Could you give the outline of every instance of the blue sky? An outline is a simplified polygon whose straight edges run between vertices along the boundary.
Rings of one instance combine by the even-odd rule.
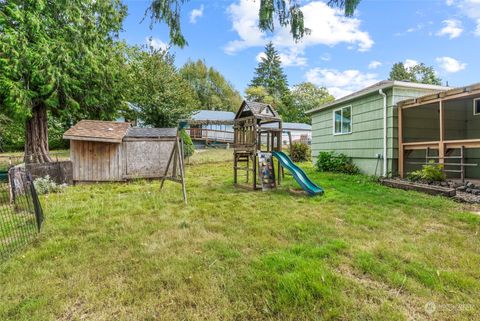
[[[254,69],[265,44],[271,39],[281,54],[287,76],[291,86],[304,81],[310,81],[318,85],[327,87],[337,98],[387,78],[393,63],[401,61],[409,65],[421,62],[434,67],[444,82],[448,81],[450,86],[462,86],[480,81],[480,60],[476,54],[480,49],[480,0],[387,0],[365,0],[361,2],[355,17],[345,19],[340,11],[327,7],[323,1],[302,1],[306,27],[312,30],[311,34],[298,43],[293,42],[287,30],[278,27],[273,33],[261,33],[257,27],[258,0],[210,1],[192,0],[182,8],[182,27],[189,44],[185,49],[171,48],[176,57],[176,63],[179,67],[189,59],[203,59],[222,73],[242,94],[252,78]],[[130,44],[146,44],[150,37],[154,46],[165,46],[169,41],[167,27],[157,24],[151,30],[149,18],[141,22],[150,1],[133,0],[124,2],[128,7],[128,16],[125,22],[122,37]]]

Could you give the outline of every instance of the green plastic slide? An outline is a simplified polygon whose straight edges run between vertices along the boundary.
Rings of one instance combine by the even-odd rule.
[[[281,152],[273,152],[272,154],[279,162],[282,167],[285,168],[291,172],[295,179],[302,188],[304,190],[310,195],[314,196],[317,195],[324,195],[324,190],[309,179],[305,172],[292,161],[285,153]]]

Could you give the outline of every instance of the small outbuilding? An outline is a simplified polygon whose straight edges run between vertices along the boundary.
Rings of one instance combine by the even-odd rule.
[[[167,171],[171,157],[178,139],[176,128],[132,128],[130,123],[106,121],[82,120],[63,134],[63,138],[70,140],[70,157],[73,164],[73,182],[123,181],[138,178],[162,178],[166,176],[174,176],[173,171],[178,169],[174,166]],[[177,164],[176,160],[171,164]]]
[[[187,121],[189,134],[192,140],[197,147],[208,146],[206,145],[214,144],[219,145],[233,143],[233,126],[235,115],[235,113],[227,111],[199,110],[193,114],[191,118]]]

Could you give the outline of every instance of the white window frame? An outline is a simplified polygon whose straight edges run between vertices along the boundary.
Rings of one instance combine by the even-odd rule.
[[[475,98],[473,101],[473,115],[476,116],[480,116],[480,112],[477,112],[476,108],[476,104],[479,100],[480,102],[480,98]]]
[[[332,131],[334,136],[352,134],[353,128],[352,105],[348,105],[340,108],[334,109],[332,114],[333,118],[333,126]],[[350,123],[350,131],[348,132],[344,132],[336,133],[335,130],[335,113],[340,110],[341,112],[342,121],[341,124],[340,129],[343,130],[343,110],[347,108],[350,108],[350,116],[351,114]]]

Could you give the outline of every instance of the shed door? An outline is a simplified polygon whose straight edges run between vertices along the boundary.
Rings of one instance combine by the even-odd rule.
[[[172,150],[174,145],[174,141],[129,141],[124,144],[126,151],[126,158],[127,178],[157,177],[161,177],[163,176]]]

